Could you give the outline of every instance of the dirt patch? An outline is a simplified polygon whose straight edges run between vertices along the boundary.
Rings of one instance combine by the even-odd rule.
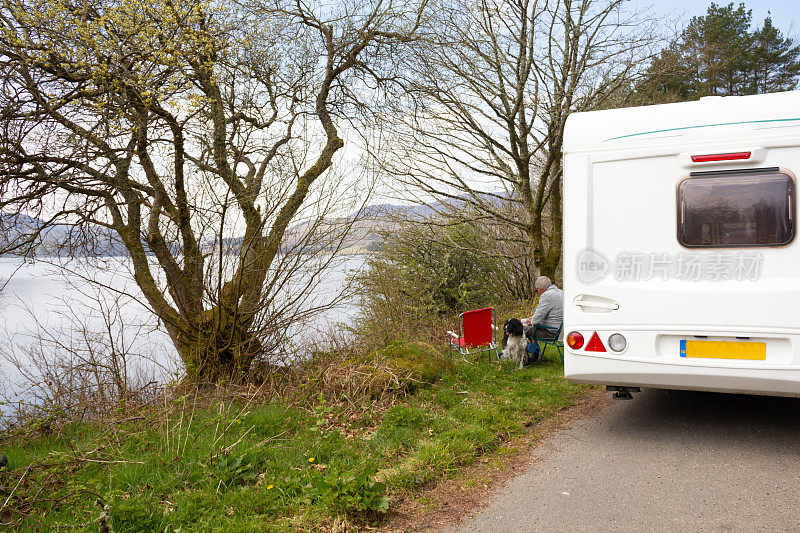
[[[540,461],[543,456],[533,453],[544,439],[556,431],[566,428],[574,421],[596,415],[612,401],[604,390],[598,388],[589,390],[575,405],[563,409],[547,420],[530,426],[524,434],[506,443],[499,452],[479,459],[472,465],[463,469],[457,476],[417,490],[413,497],[397,503],[391,517],[379,530],[392,533],[440,531],[445,526],[452,525],[469,513],[484,508],[489,502],[494,493],[505,481],[518,475],[530,465]]]

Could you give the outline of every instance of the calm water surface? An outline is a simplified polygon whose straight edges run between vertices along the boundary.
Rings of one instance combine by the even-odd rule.
[[[143,303],[135,298],[140,294],[130,273],[128,260],[121,258],[96,258],[81,260],[62,260],[25,262],[17,258],[3,257],[0,261],[0,351],[20,356],[37,343],[37,339],[43,337],[51,340],[42,350],[52,350],[54,341],[66,347],[85,345],[84,331],[96,336],[112,337],[132,355],[131,361],[150,370],[157,366],[160,374],[171,374],[181,369],[169,338]],[[365,259],[351,255],[322,272],[319,285],[314,289],[314,301],[325,302],[335,297],[344,285],[347,274],[362,267]],[[342,305],[315,319],[314,324],[323,328],[351,321],[356,311],[354,305]],[[18,374],[6,360],[0,357],[0,379],[7,383],[19,380]]]

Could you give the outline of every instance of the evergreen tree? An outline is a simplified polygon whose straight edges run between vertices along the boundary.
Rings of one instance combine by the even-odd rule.
[[[752,12],[741,2],[737,7],[732,3],[722,7],[712,2],[705,16],[694,17],[680,35],[653,60],[635,90],[635,101],[640,104],[659,103],[691,100],[710,95],[740,95],[790,90],[796,87],[800,71],[800,47],[773,26],[771,18],[766,18],[761,28],[751,32]]]
[[[750,32],[751,10],[747,10],[742,3],[736,9],[732,3],[722,7],[712,3],[704,17],[694,17],[684,31],[682,37],[683,66],[689,68],[695,85],[694,92],[699,95],[723,95],[746,94],[751,93],[751,51],[753,38]]]
[[[686,59],[681,48],[678,43],[674,42],[664,49],[651,63],[645,75],[635,88],[635,101],[640,104],[647,103],[651,104],[690,100],[695,98],[697,84],[694,75],[694,70],[686,63]]]
[[[784,38],[779,30],[773,26],[771,17],[765,19],[763,27],[754,33],[753,60],[753,84],[757,92],[762,93],[790,90],[796,86],[796,81],[800,73],[800,45],[794,45],[792,39]]]

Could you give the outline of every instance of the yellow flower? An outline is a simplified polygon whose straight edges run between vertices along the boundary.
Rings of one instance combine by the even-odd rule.
[[[267,490],[270,490],[274,488],[274,485],[271,484],[267,486]]]
[[[308,460],[309,463],[313,463],[315,460],[315,458],[314,457],[310,457]]]

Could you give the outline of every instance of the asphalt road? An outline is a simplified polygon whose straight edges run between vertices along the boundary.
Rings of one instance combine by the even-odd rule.
[[[500,488],[487,508],[470,517],[464,517],[455,531],[519,532],[539,531],[800,531],[800,399],[718,394],[682,391],[644,390],[629,401],[617,401],[595,418],[584,420],[548,440],[536,452],[542,459]]]

